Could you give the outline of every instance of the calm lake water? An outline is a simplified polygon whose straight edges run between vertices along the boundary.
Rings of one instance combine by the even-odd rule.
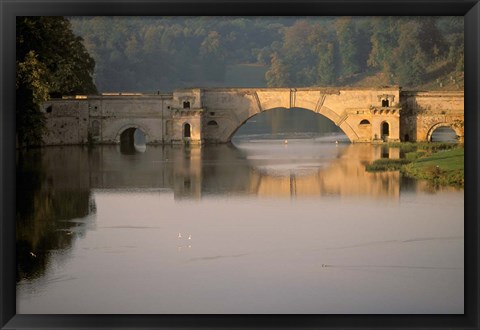
[[[260,136],[250,136],[231,145],[192,147],[151,147],[125,150],[117,146],[85,147],[51,147],[18,154],[17,192],[17,313],[155,313],[312,313],[316,314],[385,313],[464,313],[464,191],[451,188],[436,189],[423,182],[402,178],[398,172],[365,173],[365,164],[382,157],[401,157],[398,149],[366,144],[335,143],[333,139],[264,139]]]

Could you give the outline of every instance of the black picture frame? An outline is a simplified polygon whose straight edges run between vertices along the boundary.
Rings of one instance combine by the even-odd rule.
[[[0,329],[116,329],[223,328],[228,329],[259,328],[382,328],[422,328],[479,329],[478,242],[478,186],[480,109],[479,96],[480,5],[477,0],[397,0],[391,1],[367,0],[299,0],[258,1],[248,0],[196,0],[96,1],[47,0],[27,1],[0,0],[1,26],[1,69],[0,154],[1,213],[0,234],[0,270]],[[461,315],[60,315],[16,315],[15,290],[15,128],[15,17],[30,16],[87,16],[92,15],[147,16],[153,15],[170,16],[327,16],[347,15],[352,16],[429,16],[465,16],[465,313]]]

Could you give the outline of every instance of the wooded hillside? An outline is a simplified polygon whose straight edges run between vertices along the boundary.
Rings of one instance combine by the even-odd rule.
[[[181,87],[204,86],[230,86],[234,80],[241,81],[246,87],[250,80],[241,76],[256,71],[266,78],[259,83],[273,87],[296,86],[369,85],[398,84],[405,88],[416,88],[427,85],[431,89],[446,88],[463,88],[463,17],[245,17],[71,17],[73,31],[83,38],[87,49],[96,62],[95,83],[100,91],[148,91],[161,90],[166,91]]]

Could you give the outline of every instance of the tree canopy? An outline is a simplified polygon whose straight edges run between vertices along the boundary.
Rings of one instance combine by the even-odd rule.
[[[16,111],[17,137],[20,145],[35,145],[40,144],[44,126],[44,117],[39,105],[50,97],[97,92],[93,79],[95,61],[89,54],[83,44],[83,39],[73,33],[69,19],[62,17],[17,17],[16,26]]]

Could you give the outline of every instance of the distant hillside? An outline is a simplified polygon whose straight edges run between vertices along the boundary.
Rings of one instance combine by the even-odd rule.
[[[182,87],[223,86],[268,86],[272,87],[303,86],[364,86],[399,85],[406,89],[461,89],[463,85],[463,70],[464,30],[463,17],[427,17],[70,17],[74,32],[82,38],[86,48],[95,60],[95,83],[99,91],[167,91]]]
[[[414,87],[418,90],[464,90],[464,73],[456,71],[448,63],[440,64],[427,69],[427,80],[421,85]],[[265,72],[269,69],[265,66],[260,64],[239,64],[227,67],[225,80],[221,85],[227,87],[267,87],[265,77]],[[376,87],[388,85],[390,84],[384,73],[371,71],[353,76],[339,85],[343,86],[360,87]]]

